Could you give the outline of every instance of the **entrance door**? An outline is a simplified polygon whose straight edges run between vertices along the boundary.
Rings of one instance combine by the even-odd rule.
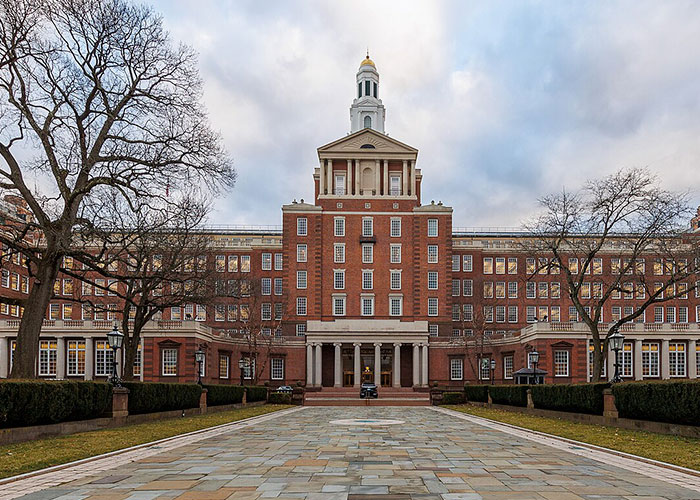
[[[374,349],[361,349],[361,363],[360,367],[361,371],[361,383],[374,383]]]

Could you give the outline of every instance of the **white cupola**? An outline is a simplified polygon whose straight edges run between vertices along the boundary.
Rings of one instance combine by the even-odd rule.
[[[366,58],[362,60],[361,64],[356,76],[357,86],[356,96],[350,108],[351,134],[365,128],[370,128],[379,132],[384,133],[385,117],[385,109],[379,97],[379,76],[375,64],[370,58],[368,52]]]

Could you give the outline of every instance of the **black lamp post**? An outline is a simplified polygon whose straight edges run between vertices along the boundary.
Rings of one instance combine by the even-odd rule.
[[[622,348],[624,340],[624,336],[620,332],[616,326],[613,333],[609,336],[609,341],[611,349],[615,354],[614,365],[614,375],[610,383],[617,383],[622,381],[619,371],[619,360],[618,353]]]
[[[113,351],[112,371],[112,375],[109,381],[116,387],[121,387],[121,381],[117,373],[117,350],[122,347],[124,335],[118,331],[117,325],[115,323],[113,330],[107,334],[108,343]]]
[[[538,385],[538,380],[537,367],[539,360],[539,354],[536,350],[532,350],[529,354],[531,364],[533,367],[534,381],[534,385]]]
[[[195,360],[198,366],[198,378],[197,383],[202,386],[202,381],[201,377],[202,371],[202,364],[204,363],[205,359],[205,352],[200,349],[199,349],[195,351]]]

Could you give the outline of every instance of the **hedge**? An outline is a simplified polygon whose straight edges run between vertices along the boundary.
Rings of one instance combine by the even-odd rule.
[[[246,402],[267,401],[267,395],[268,391],[267,387],[257,386],[246,386],[247,392],[247,397]]]
[[[689,425],[700,425],[700,381],[654,381],[652,382],[634,382],[614,384],[612,388],[616,406],[620,417]]]
[[[465,394],[462,392],[443,392],[441,404],[461,404],[465,402]]]
[[[493,403],[523,407],[527,407],[527,393],[528,385],[495,385],[488,388]]]
[[[137,414],[186,409],[199,407],[199,403],[202,387],[197,384],[189,383],[175,383],[123,382],[123,386],[129,389],[128,410],[130,414]]]
[[[292,395],[288,393],[274,392],[270,394],[268,402],[272,404],[292,404]]]
[[[7,427],[28,426],[89,419],[100,417],[109,408],[112,397],[112,388],[110,384],[104,382],[82,381],[5,380],[0,382],[0,427]]]
[[[244,389],[242,386],[232,385],[204,385],[203,387],[207,389],[207,406],[225,405],[242,403]]]
[[[464,390],[465,396],[467,401],[478,402],[488,402],[488,385],[465,385]]]
[[[530,386],[533,401],[535,408],[547,409],[561,411],[602,415],[603,411],[603,390],[610,387],[610,383],[559,384],[535,385]]]

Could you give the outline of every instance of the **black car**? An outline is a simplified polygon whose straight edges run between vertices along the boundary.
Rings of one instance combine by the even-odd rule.
[[[281,393],[291,394],[293,393],[293,389],[291,386],[285,385],[286,386],[281,386],[276,389],[276,392]]]
[[[378,394],[377,387],[374,383],[362,383],[360,393],[360,398],[364,399],[365,398],[378,398]]]

